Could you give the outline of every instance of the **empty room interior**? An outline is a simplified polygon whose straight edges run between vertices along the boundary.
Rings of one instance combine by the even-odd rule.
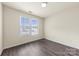
[[[79,2],[0,2],[0,56],[79,56]]]

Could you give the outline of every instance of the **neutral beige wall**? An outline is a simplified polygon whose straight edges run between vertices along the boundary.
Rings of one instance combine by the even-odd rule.
[[[66,45],[77,48],[79,49],[79,7],[73,7],[75,8],[66,9],[55,14],[54,14],[46,19],[45,22],[45,37],[50,40],[53,41]]]
[[[38,17],[32,16],[20,11],[10,8],[6,6],[3,7],[4,15],[4,49],[7,48],[11,47],[22,44],[36,40],[43,38],[43,19],[42,19]],[[39,24],[40,22],[39,29],[39,35],[33,36],[29,36],[20,34],[20,26],[19,22],[20,20],[20,16],[24,16],[32,18],[36,18],[39,19]]]
[[[0,56],[1,54],[3,49],[2,46],[3,42],[2,44],[2,4],[0,2]]]

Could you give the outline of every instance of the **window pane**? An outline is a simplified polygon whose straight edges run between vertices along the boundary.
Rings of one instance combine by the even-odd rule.
[[[28,28],[30,27],[29,20],[28,18],[21,16],[20,22],[20,26],[21,28],[20,29],[21,33],[29,34],[30,29]]]
[[[32,35],[34,35],[38,34],[38,29],[36,28],[32,28],[32,32],[31,30]]]
[[[29,19],[25,17],[22,16],[21,19],[21,25],[24,26],[29,26]]]
[[[31,26],[38,26],[38,20],[36,19],[31,19]]]
[[[38,20],[36,19],[31,19],[31,34],[33,35],[37,35],[38,33]]]

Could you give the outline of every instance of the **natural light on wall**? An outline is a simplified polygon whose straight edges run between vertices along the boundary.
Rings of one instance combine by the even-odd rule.
[[[21,34],[33,35],[37,35],[39,33],[38,30],[39,30],[38,27],[39,23],[37,19],[33,18],[28,18],[24,16],[21,16],[20,19],[20,30]]]

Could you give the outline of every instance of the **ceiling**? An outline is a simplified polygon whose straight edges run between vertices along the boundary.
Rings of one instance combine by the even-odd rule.
[[[41,8],[41,2],[4,2],[3,4],[11,7],[17,9],[27,12],[32,11],[32,14],[35,15],[45,18],[51,16],[51,15],[56,13],[64,9],[73,7],[74,6],[79,6],[79,3],[77,2],[72,3],[68,2],[48,2],[47,7],[43,8],[42,6]]]

